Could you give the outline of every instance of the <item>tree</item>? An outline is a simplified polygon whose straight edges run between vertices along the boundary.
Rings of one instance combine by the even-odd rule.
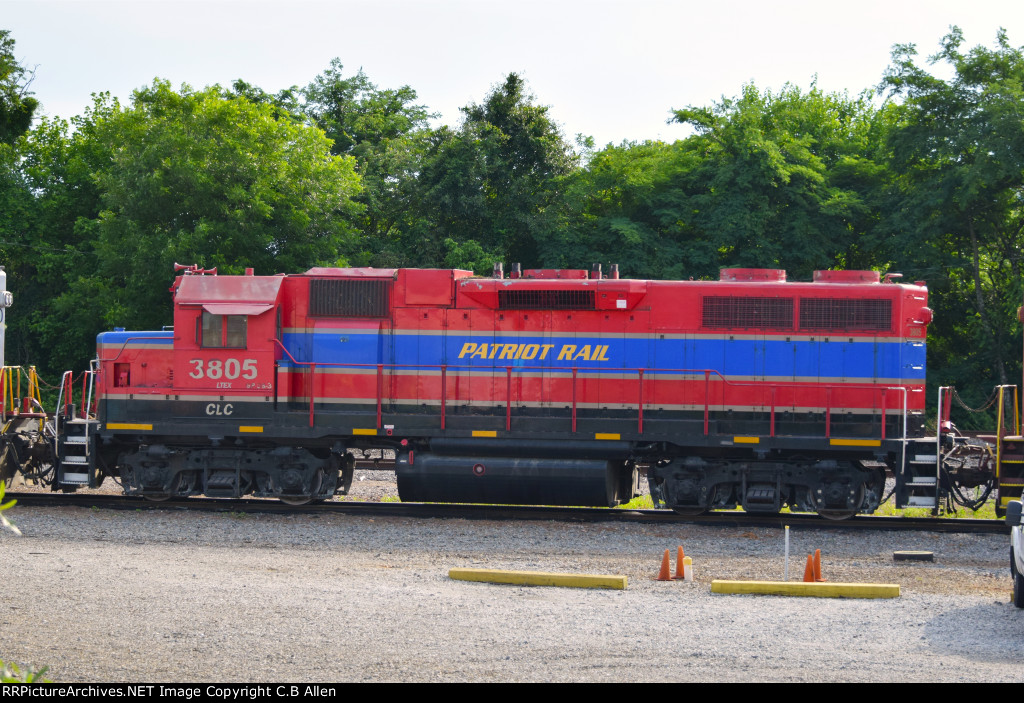
[[[707,107],[690,107],[674,112],[673,121],[691,125],[697,133],[676,143],[646,142],[607,147],[592,156],[582,176],[574,181],[571,197],[583,216],[562,239],[559,249],[572,258],[620,263],[629,275],[660,278],[717,277],[720,267],[775,267],[787,269],[792,278],[809,278],[813,270],[834,267],[868,268],[876,260],[878,219],[874,204],[888,177],[885,165],[876,159],[892,110],[872,108],[869,95],[855,97],[787,86],[777,94],[759,92],[753,85],[745,86],[741,96]]]
[[[696,166],[700,158],[684,140],[671,144],[649,141],[608,146],[592,155],[582,173],[570,180],[567,190],[570,210],[580,214],[566,227],[543,243],[542,253],[545,264],[554,267],[578,267],[589,262],[618,263],[623,274],[630,277],[671,278],[710,274],[717,269],[718,255],[711,243],[693,240],[683,214],[689,194],[679,186],[685,174]]]
[[[403,137],[426,126],[427,120],[432,116],[423,106],[414,104],[417,98],[417,92],[407,85],[397,89],[380,89],[360,70],[353,76],[346,79],[340,59],[334,58],[328,69],[314,79],[302,92],[305,102],[302,110],[332,139],[332,154],[351,155],[360,159],[383,144]]]
[[[44,118],[18,144],[17,161],[9,172],[21,185],[16,198],[17,208],[0,208],[3,215],[0,227],[5,228],[3,259],[10,273],[8,281],[15,298],[15,307],[8,319],[7,349],[9,364],[36,364],[47,378],[68,368],[81,367],[97,330],[94,317],[84,318],[71,309],[66,317],[56,317],[53,302],[81,277],[95,276],[98,267],[92,245],[94,233],[89,223],[100,211],[99,193],[91,174],[102,158],[95,148],[91,127],[85,120],[76,119],[76,131],[65,120]],[[108,95],[97,96],[99,102],[111,103]]]
[[[0,144],[11,144],[29,129],[38,103],[28,89],[34,74],[17,61],[14,55],[15,42],[9,30],[0,30]]]
[[[350,158],[331,155],[329,142],[320,130],[284,120],[274,106],[225,96],[219,86],[196,91],[186,86],[175,92],[167,82],[159,81],[134,93],[129,108],[101,94],[87,114],[75,119],[72,133],[64,123],[44,121],[30,137],[34,153],[25,165],[36,193],[36,231],[52,228],[37,246],[53,237],[51,250],[37,252],[37,279],[48,288],[26,332],[48,352],[54,369],[79,365],[89,353],[96,331],[116,325],[149,330],[171,322],[168,290],[176,261],[239,274],[248,266],[262,273],[297,271],[315,264],[345,263],[347,253],[358,249],[352,222],[360,210],[352,199],[360,187]]]
[[[361,250],[356,255],[357,264],[390,266],[419,264],[417,253],[406,246],[407,233],[415,227],[418,210],[417,176],[420,171],[429,133],[428,120],[433,117],[424,106],[417,104],[417,92],[408,86],[392,89],[381,89],[360,70],[353,76],[345,77],[342,63],[336,57],[325,71],[300,91],[304,101],[300,109],[313,124],[321,128],[332,141],[332,154],[354,157],[356,170],[362,178],[363,189],[355,200],[365,206],[357,224],[362,233]]]
[[[32,313],[34,296],[22,297],[26,291],[31,291],[33,280],[34,247],[40,245],[30,235],[36,215],[36,205],[32,186],[23,169],[27,152],[25,134],[30,128],[38,103],[28,90],[33,76],[32,72],[19,63],[14,55],[15,43],[9,31],[0,29],[0,262],[10,273],[9,287],[15,294],[17,307],[7,344],[9,364],[17,365],[27,358],[17,352],[27,352],[18,333],[27,321],[21,312]]]
[[[698,132],[690,141],[701,157],[697,166],[685,174],[679,185],[691,195],[681,216],[690,226],[697,241],[711,242],[719,252],[722,265],[749,267],[777,267],[787,269],[792,277],[809,278],[812,271],[840,265],[865,265],[871,257],[862,252],[874,223],[868,199],[886,175],[875,159],[888,116],[872,107],[870,93],[853,98],[843,94],[826,94],[814,86],[806,93],[789,84],[776,95],[758,92],[753,85],[747,85],[738,99],[727,99],[711,108],[689,108],[675,111],[675,121],[693,126]]]
[[[424,209],[428,223],[420,233],[420,249],[440,258],[441,242],[448,237],[460,242],[474,240],[491,259],[537,265],[545,242],[562,226],[567,182],[578,167],[579,159],[548,114],[549,107],[536,105],[522,78],[513,72],[480,103],[462,108],[463,121],[458,129],[443,127],[433,133],[420,177]]]
[[[1023,251],[1024,241],[1024,121],[1020,114],[1024,98],[1024,53],[1010,45],[1005,30],[998,33],[994,50],[978,46],[964,53],[962,31],[954,26],[928,63],[946,63],[955,73],[945,81],[917,65],[914,45],[897,46],[882,84],[893,97],[903,98],[900,121],[889,137],[892,170],[900,174],[891,195],[899,204],[890,219],[896,258],[939,279],[933,298],[938,326],[933,330],[949,340],[943,347],[939,365],[949,369],[958,367],[961,378],[995,379],[1007,384],[1011,369],[1019,371],[1021,329],[1014,316],[1024,291]]]

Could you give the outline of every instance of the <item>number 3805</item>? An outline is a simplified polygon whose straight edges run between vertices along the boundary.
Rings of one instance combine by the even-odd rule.
[[[226,360],[213,359],[209,360],[195,359],[189,361],[195,366],[188,376],[195,379],[207,378],[213,380],[217,380],[222,378],[232,380],[240,377],[251,380],[257,377],[256,359],[248,359],[242,360],[231,358]]]

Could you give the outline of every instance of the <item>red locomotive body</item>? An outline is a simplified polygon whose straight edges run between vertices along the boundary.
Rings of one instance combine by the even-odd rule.
[[[898,473],[906,462],[905,439],[919,433],[924,405],[925,330],[930,317],[925,286],[881,282],[875,272],[817,272],[814,282],[787,282],[781,270],[724,270],[720,281],[654,281],[605,278],[582,271],[526,271],[515,278],[480,278],[461,270],[313,269],[301,275],[253,276],[182,275],[174,284],[174,331],[99,334],[97,472],[121,476],[127,492],[157,498],[195,493],[236,496],[251,492],[301,503],[348,490],[354,449],[393,448],[402,500],[425,500],[568,504],[613,504],[633,497],[638,467],[645,467],[654,496],[682,513],[740,504],[747,510],[776,511],[785,505],[837,517],[875,510],[882,493],[885,464]]]

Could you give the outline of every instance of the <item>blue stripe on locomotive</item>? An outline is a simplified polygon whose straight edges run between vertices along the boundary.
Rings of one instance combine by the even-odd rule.
[[[112,345],[138,342],[144,344],[173,345],[174,332],[162,330],[158,331],[131,331],[117,330],[102,332],[97,335],[97,345]]]
[[[925,377],[925,344],[918,341],[850,341],[686,339],[656,339],[629,337],[564,337],[522,336],[514,338],[458,334],[438,335],[355,333],[340,330],[336,333],[285,333],[283,342],[296,361],[322,364],[391,365],[428,370],[446,364],[453,370],[479,369],[488,372],[506,367],[579,369],[594,372],[643,368],[648,373],[711,369],[730,377],[816,377],[872,380],[877,378],[923,381]],[[539,345],[538,353],[531,359],[500,359],[501,349],[495,351],[495,358],[473,358],[472,351],[482,345]],[[607,346],[601,360],[557,358],[564,345],[575,345],[577,355],[587,345],[594,354],[598,346]],[[551,345],[542,360],[543,345]],[[293,366],[286,358],[281,365]]]

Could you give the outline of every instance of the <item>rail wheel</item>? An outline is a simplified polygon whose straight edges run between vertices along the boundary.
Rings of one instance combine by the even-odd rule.
[[[833,521],[839,521],[846,520],[857,514],[858,510],[854,509],[852,510],[818,510],[818,515],[825,519]]]
[[[196,475],[192,472],[181,472],[178,475],[170,491],[166,493],[146,494],[142,494],[145,499],[152,502],[164,502],[172,498],[176,498],[183,499],[189,497],[195,489]]]
[[[695,517],[704,514],[709,510],[705,507],[699,506],[672,506],[672,511],[681,516],[688,517]]]
[[[846,520],[857,514],[864,503],[866,487],[863,482],[851,490],[845,485],[839,482],[832,482],[824,485],[824,496],[825,500],[818,503],[819,506],[823,505],[833,507],[818,507],[816,511],[820,516],[828,520],[837,521]]]
[[[319,496],[325,476],[323,469],[318,469],[311,481],[310,491],[310,495],[296,495],[282,494],[278,496],[279,500],[287,505],[296,506],[301,506],[309,504],[313,502],[319,502],[324,499]]]

